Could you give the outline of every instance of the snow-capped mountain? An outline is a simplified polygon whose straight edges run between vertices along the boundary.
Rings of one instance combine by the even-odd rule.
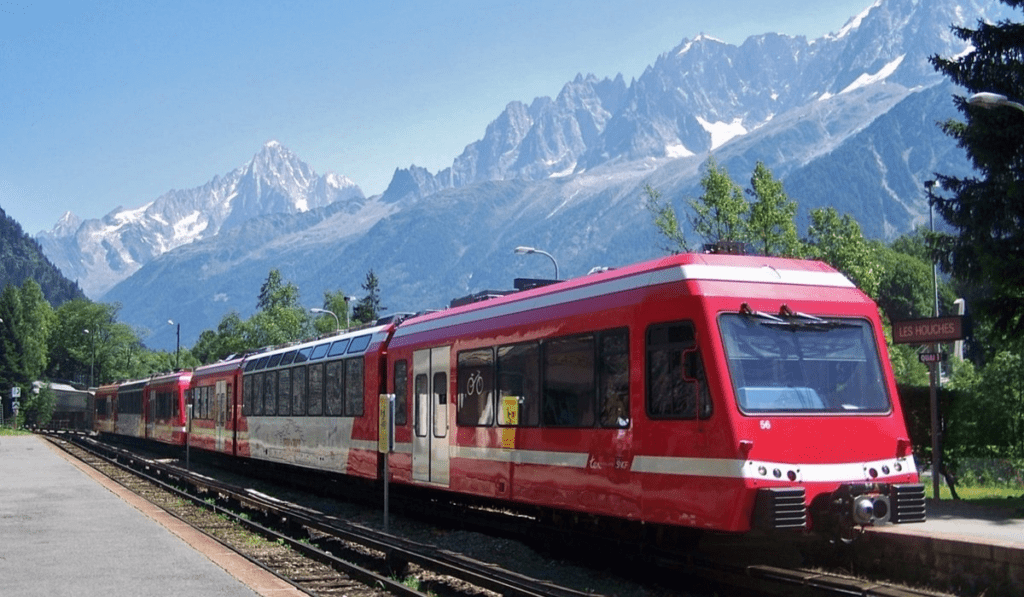
[[[132,209],[118,208],[101,219],[83,220],[69,212],[48,232],[43,232],[36,237],[47,255],[69,278],[77,280],[88,296],[98,297],[156,257],[176,248],[239,226],[249,220],[266,214],[297,214],[342,200],[358,208],[365,199],[359,187],[346,177],[331,173],[320,176],[277,141],[270,141],[245,165],[223,176],[216,176],[203,186],[187,190],[173,190],[147,204]]]
[[[206,233],[172,251],[157,252],[158,238],[184,238],[205,220],[187,210],[131,228],[114,242],[105,237],[89,246],[129,247],[149,257],[144,267],[109,291],[102,299],[122,303],[121,319],[153,330],[150,346],[173,346],[166,319],[182,320],[182,342],[191,342],[232,309],[245,316],[252,312],[261,282],[274,267],[299,287],[306,302],[316,303],[324,289],[355,293],[369,268],[379,276],[384,302],[392,312],[441,307],[453,297],[486,289],[509,287],[512,278],[549,276],[550,263],[512,254],[515,245],[533,245],[556,255],[563,276],[583,275],[594,266],[617,266],[658,255],[660,243],[642,200],[642,186],[650,183],[685,212],[684,199],[699,195],[700,167],[710,154],[744,187],[757,161],[763,161],[784,183],[787,194],[799,204],[798,225],[804,231],[809,210],[826,205],[855,216],[868,237],[891,239],[928,220],[922,182],[938,172],[960,174],[970,169],[964,155],[936,124],[956,115],[950,96],[958,91],[930,68],[928,55],[953,56],[968,49],[950,34],[950,25],[1005,18],[1009,9],[993,0],[880,0],[834,33],[815,40],[770,33],[752,37],[737,47],[702,34],[661,55],[634,81],[577,75],[556,97],[513,102],[447,168],[435,174],[416,166],[398,169],[383,196],[365,199],[358,193],[339,203],[309,201],[303,213],[289,189],[306,189],[313,176],[299,164],[274,168],[274,176],[241,175],[261,170],[256,161],[238,171],[238,182],[216,195],[222,201],[245,188],[245,200],[234,199],[231,213],[220,216],[218,234]],[[133,212],[118,212],[93,225],[113,226]],[[159,224],[169,227],[165,237],[148,236]],[[104,252],[116,259],[132,250]]]

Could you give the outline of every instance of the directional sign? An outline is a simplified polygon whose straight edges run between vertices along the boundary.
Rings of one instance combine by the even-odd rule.
[[[924,344],[962,340],[965,336],[964,316],[951,316],[947,317],[898,321],[893,322],[893,341],[897,344]]]

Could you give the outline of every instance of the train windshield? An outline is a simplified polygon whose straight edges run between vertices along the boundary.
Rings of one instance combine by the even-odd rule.
[[[889,412],[890,401],[871,325],[868,320],[848,318],[820,318],[788,311],[778,316],[746,310],[740,313],[722,314],[720,324],[730,374],[739,407],[743,413],[832,413],[856,414]]]

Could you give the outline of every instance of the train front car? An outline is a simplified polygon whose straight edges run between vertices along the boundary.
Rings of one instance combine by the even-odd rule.
[[[145,411],[146,431],[146,439],[166,444],[184,447],[186,439],[186,420],[185,397],[188,390],[192,374],[192,371],[180,371],[152,377],[146,387],[146,396],[147,403]]]
[[[701,298],[710,349],[705,353],[710,370],[717,373],[708,385],[718,390],[728,427],[710,426],[704,463],[708,476],[704,490],[719,496],[735,495],[740,506],[731,512],[720,510],[716,528],[733,531],[803,529],[848,536],[851,530],[876,524],[918,522],[925,519],[925,502],[889,363],[877,306],[842,275],[821,262],[709,255],[681,268],[692,293]],[[683,379],[688,375],[684,350]]]

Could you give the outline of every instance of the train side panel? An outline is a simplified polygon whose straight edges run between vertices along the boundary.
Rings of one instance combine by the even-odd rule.
[[[191,406],[191,414],[188,420],[188,439],[190,447],[232,456],[238,455],[238,439],[239,423],[245,423],[240,417],[239,398],[241,394],[241,375],[243,359],[239,358],[197,368],[192,375],[189,388],[188,401]]]

